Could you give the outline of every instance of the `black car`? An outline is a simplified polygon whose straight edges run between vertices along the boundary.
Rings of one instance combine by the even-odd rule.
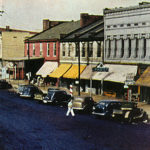
[[[39,88],[33,85],[24,85],[21,91],[20,96],[20,97],[27,98],[34,98],[35,96],[35,94],[43,92],[39,89]]]
[[[148,119],[148,116],[146,112],[142,109],[137,107],[137,103],[135,102],[128,102],[124,101],[126,102],[121,102],[121,104],[119,108],[113,110],[112,117],[120,120],[124,122],[128,122],[129,123],[143,121],[141,122],[146,121],[147,123]]]
[[[92,97],[88,96],[75,96],[73,99],[73,109],[75,110],[87,112],[91,113],[92,112],[93,104],[94,106],[94,101]]]
[[[92,114],[99,116],[108,117],[106,118],[111,118],[113,113],[114,108],[115,109],[119,109],[121,105],[121,102],[116,100],[101,100],[101,101],[94,105],[93,108]]]
[[[44,97],[43,102],[45,103],[60,104],[67,104],[71,98],[71,95],[66,92],[67,91],[61,90],[56,89],[58,90],[53,89],[55,90],[50,89],[52,90],[48,90],[48,92],[46,96]]]
[[[2,79],[1,81],[0,79],[0,89],[7,89],[12,88],[12,85],[7,82],[7,81]]]

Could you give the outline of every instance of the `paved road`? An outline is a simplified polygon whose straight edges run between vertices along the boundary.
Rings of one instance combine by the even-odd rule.
[[[100,119],[96,119],[91,115],[81,114],[77,114],[75,118],[69,117],[65,117],[66,108],[62,107],[40,104],[37,101],[31,100],[22,99],[13,95],[8,94],[8,92],[0,90],[0,150],[150,150],[150,125],[148,124],[129,125],[125,124],[121,124],[117,122]]]

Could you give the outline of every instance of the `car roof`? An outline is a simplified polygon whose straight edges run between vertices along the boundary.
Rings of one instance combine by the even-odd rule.
[[[107,103],[116,102],[120,103],[122,101],[114,100],[100,100],[98,103],[102,102]]]

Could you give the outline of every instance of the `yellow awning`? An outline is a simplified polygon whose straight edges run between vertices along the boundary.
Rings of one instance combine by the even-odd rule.
[[[62,64],[57,68],[50,74],[49,73],[49,77],[58,78],[59,78],[69,70],[69,68],[73,65],[71,64]]]
[[[65,78],[69,78],[74,79],[78,78],[78,66],[79,65],[76,64],[72,65],[72,67],[62,76]],[[82,72],[86,67],[86,65],[80,65],[80,73],[82,73]]]
[[[150,67],[147,67],[146,69],[140,77],[136,82],[135,85],[143,86],[150,87]]]

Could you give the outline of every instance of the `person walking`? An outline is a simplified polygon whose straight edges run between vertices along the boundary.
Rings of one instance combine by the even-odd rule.
[[[70,112],[72,116],[75,117],[75,114],[73,110],[73,101],[72,98],[68,104],[68,109],[66,115],[67,116],[69,116]]]

